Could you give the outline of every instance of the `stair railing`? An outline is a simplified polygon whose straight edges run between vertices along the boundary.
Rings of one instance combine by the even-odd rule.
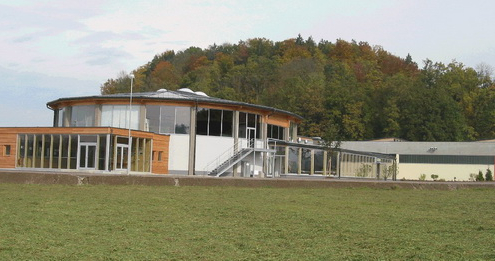
[[[236,143],[232,146],[222,153],[216,158],[207,164],[204,168],[204,172],[207,175],[213,170],[229,160],[233,160],[232,159],[236,153],[237,154],[241,152],[244,148],[242,148],[242,144],[243,140],[239,139],[237,143]],[[247,141],[247,147],[245,148],[252,148],[251,146],[255,140],[256,139],[252,139]],[[237,148],[237,151],[235,151],[235,148]]]

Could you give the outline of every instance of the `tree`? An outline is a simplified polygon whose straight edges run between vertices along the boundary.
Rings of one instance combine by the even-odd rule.
[[[485,181],[493,181],[493,175],[491,169],[488,168],[486,171],[485,177]]]
[[[484,181],[484,179],[482,171],[480,170],[477,177],[476,176],[476,181]]]

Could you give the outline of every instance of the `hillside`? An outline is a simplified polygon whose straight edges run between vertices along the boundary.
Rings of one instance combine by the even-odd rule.
[[[489,67],[483,66],[476,70],[454,61],[447,65],[427,60],[419,68],[409,55],[404,58],[395,56],[378,46],[372,46],[365,42],[337,40],[333,43],[322,39],[318,44],[310,37],[306,39],[299,37],[278,42],[262,38],[250,39],[233,44],[212,45],[205,49],[193,47],[178,52],[167,51],[154,57],[152,61],[134,70],[135,78],[134,91],[141,92],[158,90],[162,88],[173,90],[186,87],[196,91],[201,91],[215,97],[271,106],[297,113],[305,118],[298,131],[301,135],[322,137],[329,140],[365,140],[386,137],[395,137],[413,141],[464,141],[495,138],[495,87]],[[122,73],[115,79],[110,79],[101,86],[102,94],[129,92],[130,80],[126,73]]]

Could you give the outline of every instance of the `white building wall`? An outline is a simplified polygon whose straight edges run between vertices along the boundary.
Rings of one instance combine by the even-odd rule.
[[[454,176],[456,181],[468,181],[471,173],[477,174],[481,170],[484,176],[486,172],[487,168],[490,168],[494,174],[494,165],[478,165],[456,164],[419,164],[403,163],[399,163],[397,179],[418,180],[421,174],[426,174],[426,180],[432,180],[431,177],[432,174],[438,175],[438,179],[445,179],[446,181],[450,181],[454,180]]]
[[[233,151],[234,142],[234,138],[230,137],[204,136],[202,135],[196,135],[196,158],[195,169],[197,173],[201,173],[205,171],[209,171],[215,168],[214,164],[205,169],[207,165],[211,162],[215,160],[223,153],[230,149]],[[225,157],[222,162],[228,159],[227,154],[225,154]]]
[[[189,146],[189,135],[185,134],[170,134],[169,151],[169,174],[187,174],[188,168]]]

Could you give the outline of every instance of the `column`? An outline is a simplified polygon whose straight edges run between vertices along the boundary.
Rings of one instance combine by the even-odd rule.
[[[188,169],[188,175],[195,175],[195,167],[196,147],[196,117],[197,107],[191,107],[190,114],[190,125],[189,144],[189,148]]]

